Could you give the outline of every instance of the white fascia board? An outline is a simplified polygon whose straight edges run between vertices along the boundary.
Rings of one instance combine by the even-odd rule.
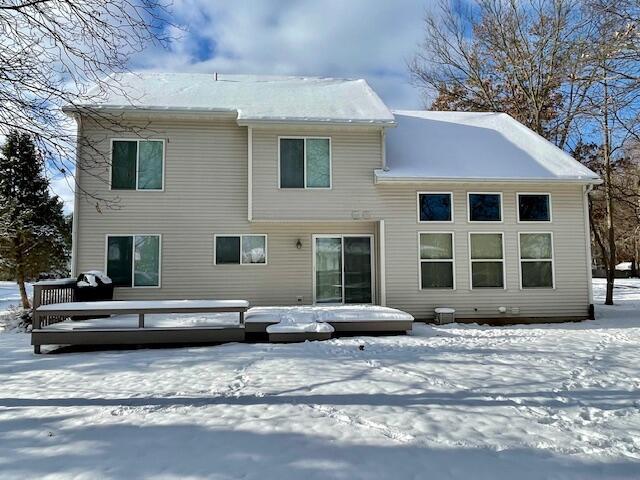
[[[381,176],[379,170],[374,170],[375,184],[386,183],[556,183],[561,184],[565,183],[576,184],[587,184],[598,185],[603,183],[602,179],[586,178],[547,178],[525,177],[516,178],[506,177],[421,177],[417,176],[413,177],[394,177],[388,176],[385,171]]]

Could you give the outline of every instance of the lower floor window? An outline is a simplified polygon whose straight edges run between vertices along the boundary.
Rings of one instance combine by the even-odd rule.
[[[502,233],[470,233],[469,237],[471,272],[471,288],[504,288],[504,258],[503,237]]]
[[[449,289],[455,288],[454,273],[454,248],[453,233],[428,232],[419,234],[420,288],[423,289],[434,289],[438,288]]]
[[[554,288],[553,260],[553,245],[551,233],[519,233],[519,239],[521,286],[523,288]]]
[[[244,265],[255,264],[267,264],[267,239],[266,235],[215,235],[214,240],[214,256],[216,265],[229,264],[240,264]]]
[[[160,285],[160,235],[107,235],[107,259],[106,264],[107,275],[112,279],[114,286],[125,287],[156,287]]]

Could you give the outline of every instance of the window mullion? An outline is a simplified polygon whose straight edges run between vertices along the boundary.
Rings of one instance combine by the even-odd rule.
[[[140,190],[139,185],[139,164],[140,148],[140,144],[139,140],[136,140],[136,179],[135,177],[136,190]],[[135,244],[135,240],[134,238],[134,242]]]
[[[135,283],[135,255],[136,235],[132,235],[132,265],[131,282],[131,286],[132,288],[136,286]]]
[[[304,188],[307,189],[307,137],[304,138],[303,147],[303,170],[304,184]]]

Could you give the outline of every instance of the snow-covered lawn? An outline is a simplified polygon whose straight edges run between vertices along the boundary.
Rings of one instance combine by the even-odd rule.
[[[95,478],[332,479],[552,479],[640,479],[640,280],[617,280],[617,307],[597,306],[598,321],[573,324],[492,328],[457,324],[441,327],[417,325],[411,337],[360,337],[293,345],[237,344],[211,347],[32,355],[28,334],[0,333],[0,478]],[[601,303],[603,283],[596,281],[596,293]]]

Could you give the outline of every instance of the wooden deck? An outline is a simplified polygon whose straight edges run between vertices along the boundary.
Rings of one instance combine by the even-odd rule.
[[[36,329],[32,331],[31,340],[35,353],[40,353],[40,345],[134,345],[169,344],[202,344],[245,341],[245,327],[240,325],[235,327],[228,326],[214,327],[159,328],[109,329],[102,328],[74,330]]]
[[[34,284],[34,311],[31,341],[35,353],[40,353],[42,345],[104,345],[207,344],[244,341],[248,339],[263,338],[267,333],[267,327],[279,323],[282,311],[293,307],[268,307],[258,314],[249,313],[245,322],[245,314],[250,306],[247,301],[184,300],[75,302],[74,293],[75,280],[42,282]],[[356,319],[346,313],[322,321],[333,327],[335,333],[303,332],[267,334],[271,342],[289,342],[326,339],[335,336],[355,334],[392,334],[405,333],[413,328],[413,316],[403,314],[409,318],[377,318],[359,315]],[[167,314],[207,314],[231,313],[231,317],[218,315],[212,318],[187,318],[186,322],[174,321],[175,317]],[[89,319],[77,321],[69,320],[78,317]]]
[[[36,353],[41,353],[41,345],[117,345],[218,343],[223,342],[241,341],[245,340],[244,315],[249,306],[248,302],[241,300],[216,301],[208,300],[170,300],[153,302],[139,301],[72,302],[41,305],[34,310],[33,328],[30,339]],[[198,313],[238,313],[238,320],[236,324],[197,326],[174,326],[150,327],[145,324],[145,315],[164,314],[195,314]],[[109,327],[110,315],[138,315],[137,325]],[[63,320],[78,315],[108,318],[96,318],[75,324]],[[52,323],[50,317],[58,321]]]

